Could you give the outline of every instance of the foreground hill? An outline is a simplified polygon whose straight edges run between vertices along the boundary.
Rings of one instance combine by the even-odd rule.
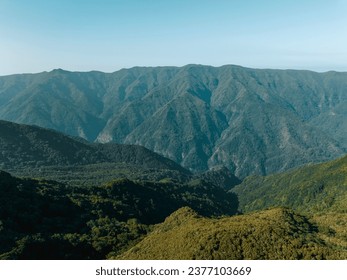
[[[246,212],[264,209],[268,207],[281,206],[289,207],[303,213],[309,213],[313,214],[331,212],[347,213],[347,155],[336,160],[320,164],[310,165],[292,170],[285,173],[266,176],[251,176],[247,178],[239,185],[231,190],[238,195],[241,211]]]
[[[240,184],[233,188],[231,192],[237,194],[239,201],[239,210],[248,214],[216,219],[201,217],[189,208],[183,208],[174,213],[158,226],[141,241],[128,251],[120,255],[112,255],[118,259],[347,259],[347,155],[336,160],[320,164],[305,166],[285,173],[266,176],[249,176]]]
[[[5,172],[0,171],[0,259],[105,259],[110,252],[117,254],[122,252],[140,240],[147,233],[151,230],[151,225],[162,222],[166,217],[181,207],[188,206],[194,209],[200,214],[209,216],[232,215],[236,213],[238,205],[235,195],[227,193],[223,188],[196,181],[187,184],[171,183],[160,183],[133,181],[122,179],[89,188],[83,187],[74,187],[52,181],[16,178]]]
[[[230,65],[217,68],[197,65],[188,65],[184,67],[166,67],[125,69],[109,74],[98,72],[81,73],[58,70],[36,74],[14,75],[0,78],[0,118],[21,123],[33,124],[58,130],[70,135],[79,136],[91,141],[139,144],[169,158],[191,170],[202,171],[214,166],[225,165],[241,178],[251,174],[267,174],[282,171],[310,162],[318,162],[336,158],[346,152],[347,135],[346,134],[347,74],[334,72],[322,73],[288,70],[284,71],[251,69]]]
[[[167,218],[164,223],[157,225],[149,235],[128,251],[119,256],[118,259],[200,259],[204,260],[211,259],[327,259],[343,259],[347,257],[346,247],[338,248],[325,244],[319,236],[320,232],[308,219],[286,208],[277,208],[252,214],[216,219],[202,218],[189,208],[182,208]]]
[[[292,170],[288,172],[280,174],[276,174],[263,177],[259,176],[252,176],[247,178],[239,185],[232,189],[232,192],[236,193],[238,197],[240,205],[240,211],[245,212],[257,211],[271,207],[276,207],[283,206],[290,207],[310,217],[312,223],[316,224],[318,231],[318,237],[329,247],[346,250],[347,246],[347,155],[336,160],[320,164],[310,165]]]

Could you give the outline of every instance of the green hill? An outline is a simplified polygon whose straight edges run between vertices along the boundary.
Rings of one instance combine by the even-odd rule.
[[[310,165],[292,170],[285,173],[277,174],[266,176],[251,176],[247,178],[239,185],[231,190],[238,195],[241,211],[246,212],[264,209],[268,207],[281,206],[289,207],[303,213],[313,214],[331,212],[347,213],[347,155],[336,160],[320,164]]]
[[[113,256],[118,259],[154,259],[158,260],[167,259],[199,259],[203,260],[216,259],[224,260],[230,259],[345,259],[347,255],[347,247],[337,248],[327,245],[320,237],[320,230],[305,217],[285,208],[277,208],[251,214],[217,219],[202,218],[189,208],[182,208],[167,218],[164,223],[157,225],[151,233],[131,249],[119,256]]]
[[[292,170],[285,173],[271,175],[263,177],[259,176],[252,176],[245,179],[242,183],[231,190],[233,193],[237,194],[240,205],[240,211],[245,212],[250,212],[259,211],[271,207],[289,207],[310,217],[311,221],[319,228],[318,237],[323,240],[327,246],[340,250],[346,250],[347,240],[347,156],[336,160],[320,164],[310,165]]]

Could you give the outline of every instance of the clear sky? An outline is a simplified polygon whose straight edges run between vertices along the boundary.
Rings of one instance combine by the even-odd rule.
[[[181,66],[192,63],[218,66],[228,64],[236,64],[254,68],[307,69],[318,71],[334,70],[347,72],[347,0],[29,0],[0,0],[0,75],[17,73],[49,71],[57,67],[73,71],[98,70],[108,72],[135,66],[159,66],[168,65]]]

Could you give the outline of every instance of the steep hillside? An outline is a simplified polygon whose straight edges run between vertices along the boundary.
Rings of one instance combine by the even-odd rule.
[[[347,155],[339,159],[321,164],[311,165],[295,169],[285,173],[271,175],[263,177],[261,176],[251,176],[245,179],[242,183],[231,190],[238,195],[241,211],[247,212],[275,206],[283,206],[290,207],[303,213],[309,213],[313,214],[331,212],[347,213]]]
[[[188,208],[182,208],[167,218],[164,223],[157,225],[153,231],[139,243],[129,250],[116,258],[121,259],[200,259],[204,260],[211,259],[335,259],[343,259],[347,258],[346,247],[337,249],[326,245],[319,236],[320,232],[314,225],[303,216],[299,215],[288,209],[278,208],[252,214],[216,219],[209,219],[198,216],[195,212]]]
[[[125,139],[125,143],[134,143],[142,145],[160,153],[181,163],[182,165],[194,170],[204,170],[208,169],[208,160],[212,152],[216,142],[228,124],[224,116],[218,111],[214,110],[200,99],[191,95],[179,96],[171,101],[131,132]],[[166,147],[164,151],[163,147]]]
[[[135,144],[142,145],[177,162],[186,168],[196,171],[204,171],[211,167],[225,165],[239,177],[255,174],[263,175],[286,170],[310,162],[320,162],[335,158],[346,153],[347,143],[345,110],[347,102],[347,73],[328,72],[318,73],[307,71],[281,70],[258,70],[229,65],[218,68],[198,65],[188,65],[183,67],[138,67],[122,70],[112,73],[90,72],[86,73],[70,72],[59,69],[50,72],[0,77],[0,118],[21,123],[32,124],[61,131],[67,134],[81,137],[90,141]]]

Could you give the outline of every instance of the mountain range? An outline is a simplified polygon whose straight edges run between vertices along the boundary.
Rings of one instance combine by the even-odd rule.
[[[59,69],[48,72],[0,77],[0,259],[347,259],[347,253],[347,122],[347,73],[252,69],[231,65],[219,67],[189,65],[182,67],[137,67],[112,73],[92,72],[70,72]]]
[[[320,162],[336,158],[344,154],[347,148],[347,73],[330,72],[318,73],[309,71],[252,69],[231,65],[216,67],[197,65],[188,65],[183,67],[137,67],[129,69],[123,69],[113,73],[91,72],[70,72],[59,69],[44,73],[13,75],[0,77],[0,119],[26,124],[32,124],[60,131],[69,135],[81,137],[91,142],[130,144],[141,145],[180,164],[191,171],[204,171],[217,166],[225,166],[240,178],[253,174],[264,175],[284,171],[297,166],[311,162]]]

